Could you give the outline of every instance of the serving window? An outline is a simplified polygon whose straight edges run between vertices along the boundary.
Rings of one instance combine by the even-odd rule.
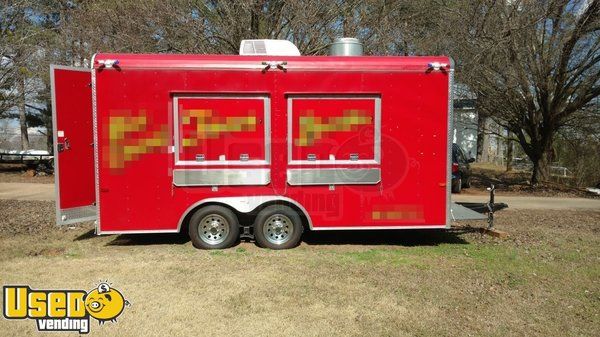
[[[259,165],[268,164],[270,160],[269,141],[269,98],[265,96],[180,96],[174,97],[175,153],[176,165],[222,165],[226,164],[247,165]]]
[[[380,98],[376,96],[365,96],[361,95],[353,96],[303,96],[288,96],[288,136],[288,156],[290,164],[378,164],[380,160]]]

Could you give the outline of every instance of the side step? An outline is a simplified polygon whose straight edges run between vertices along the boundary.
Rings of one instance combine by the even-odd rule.
[[[477,212],[485,214],[489,213],[489,204],[487,203],[481,203],[463,202],[459,202],[455,204]],[[509,207],[506,203],[494,203],[492,208],[493,212],[495,212]]]
[[[453,221],[462,220],[486,220],[488,217],[485,215],[468,207],[452,202],[450,212],[451,210],[451,216]],[[481,207],[485,207],[487,205],[482,202]]]

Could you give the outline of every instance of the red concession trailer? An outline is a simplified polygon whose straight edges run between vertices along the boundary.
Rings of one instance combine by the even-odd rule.
[[[57,223],[65,224],[95,219],[96,234],[188,232],[194,245],[201,248],[222,248],[230,246],[242,235],[253,235],[259,245],[276,249],[295,247],[304,230],[438,229],[450,227],[450,166],[453,65],[449,57],[240,56],[206,55],[95,54],[91,69],[53,66],[51,70],[56,163]]]

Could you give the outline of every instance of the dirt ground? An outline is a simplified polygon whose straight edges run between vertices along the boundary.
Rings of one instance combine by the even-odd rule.
[[[498,195],[511,195],[547,197],[574,197],[599,198],[599,196],[590,193],[584,188],[572,186],[573,182],[571,178],[552,177],[553,181],[542,182],[533,188],[530,184],[531,172],[515,169],[507,173],[504,167],[483,163],[472,164],[472,188],[465,189],[460,193],[473,194],[480,194],[493,183],[496,187],[496,191]]]
[[[2,163],[0,166],[0,183],[32,183],[49,184],[54,183],[54,177],[52,174],[48,174],[41,172],[36,172],[32,169],[28,169],[25,165],[17,164],[6,164]]]
[[[307,233],[300,247],[286,251],[262,250],[249,241],[223,251],[195,250],[186,238],[178,235],[147,235],[93,236],[92,224],[59,228],[54,225],[53,202],[0,200],[0,283],[5,284],[27,284],[36,289],[91,289],[101,280],[108,280],[132,302],[117,322],[99,326],[92,320],[91,335],[148,336],[226,335],[247,336],[283,335],[302,336],[329,335],[373,336],[377,335],[404,336],[594,336],[600,329],[600,211],[503,211],[497,214],[497,227],[511,234],[506,241],[483,236],[465,223],[449,231],[339,232]],[[35,322],[0,319],[0,330],[4,335],[27,336],[35,333]]]

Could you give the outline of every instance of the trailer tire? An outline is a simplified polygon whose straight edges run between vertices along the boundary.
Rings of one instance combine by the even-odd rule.
[[[234,244],[239,237],[239,222],[237,216],[229,209],[225,207],[216,205],[211,205],[198,209],[192,216],[189,223],[189,235],[194,247],[202,249],[222,249],[230,247]]]
[[[471,186],[471,177],[469,176],[464,183],[463,182],[462,188],[470,188]]]
[[[461,193],[462,187],[462,178],[459,177],[456,181],[456,183],[452,182],[451,187],[451,192],[454,193]]]
[[[302,221],[300,215],[293,209],[284,205],[272,205],[265,208],[259,212],[254,222],[254,235],[257,244],[262,247],[276,250],[293,248],[299,244],[302,235],[303,229]]]

